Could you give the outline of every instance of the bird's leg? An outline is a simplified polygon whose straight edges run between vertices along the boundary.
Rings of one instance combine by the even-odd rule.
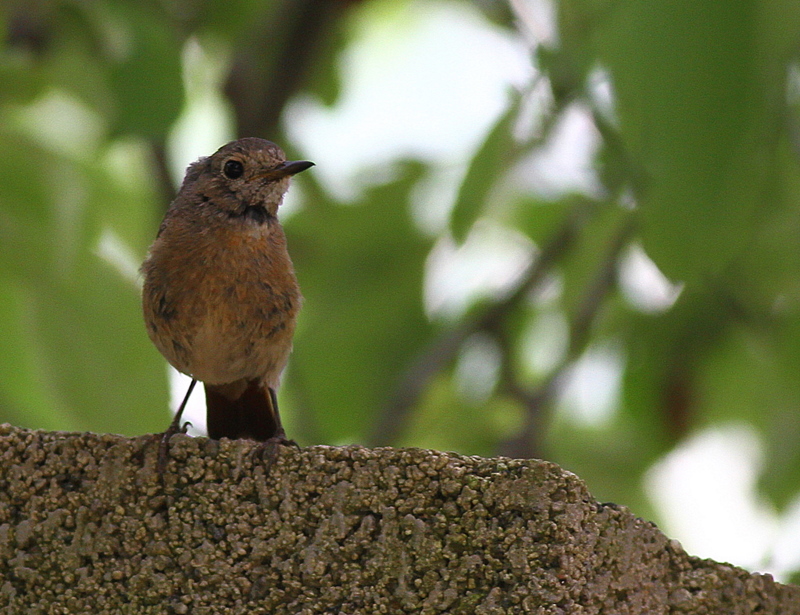
[[[299,445],[293,440],[286,439],[286,434],[281,422],[278,405],[276,393],[272,387],[268,387],[269,394],[276,425],[275,433],[268,441],[273,441],[278,444],[287,445],[291,445],[299,448]]]
[[[286,434],[281,422],[278,406],[276,392],[272,387],[268,387],[269,396],[276,425],[274,434],[255,449],[255,453],[260,456],[266,465],[266,473],[268,474],[272,466],[277,459],[280,446],[293,446],[299,449],[299,445],[294,440],[286,439]]]
[[[197,382],[197,379],[192,379],[188,389],[171,423],[165,432],[161,436],[158,455],[158,463],[157,468],[159,475],[163,475],[168,461],[169,446],[169,442],[172,436],[178,433],[185,433],[188,425],[188,422],[181,425],[181,418],[191,394]]]

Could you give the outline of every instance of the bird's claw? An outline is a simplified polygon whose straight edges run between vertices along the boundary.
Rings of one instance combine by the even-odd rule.
[[[252,455],[264,463],[265,469],[265,473],[268,475],[272,467],[278,458],[281,446],[291,446],[300,449],[301,447],[293,440],[287,439],[284,434],[277,434],[264,441],[259,443],[252,451]]]
[[[161,436],[159,442],[157,469],[159,476],[163,477],[169,460],[169,444],[172,437],[177,434],[186,434],[189,427],[192,426],[191,422],[187,421],[182,424],[173,422]]]

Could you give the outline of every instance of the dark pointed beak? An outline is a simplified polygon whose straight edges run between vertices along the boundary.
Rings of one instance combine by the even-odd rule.
[[[275,181],[285,177],[294,175],[308,169],[315,165],[312,161],[286,161],[274,168],[259,174],[260,177],[268,180],[269,181]]]

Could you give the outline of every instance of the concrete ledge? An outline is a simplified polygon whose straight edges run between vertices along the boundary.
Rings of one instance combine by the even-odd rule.
[[[800,587],[776,584],[771,577],[688,556],[651,524],[618,507],[597,504],[577,477],[547,462],[469,457],[432,451],[319,446],[298,450],[284,448],[268,474],[249,442],[175,436],[163,483],[154,471],[156,444],[154,438],[28,431],[0,425],[0,605],[3,613],[192,613],[304,614],[331,613],[448,613],[481,614],[530,613],[648,613],[800,614]]]

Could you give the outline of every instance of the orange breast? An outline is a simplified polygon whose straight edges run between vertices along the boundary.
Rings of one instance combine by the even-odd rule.
[[[166,232],[157,240],[143,269],[145,276],[143,303],[149,333],[157,347],[176,368],[206,382],[223,383],[242,378],[264,378],[276,382],[288,358],[296,316],[302,301],[283,232],[278,223],[246,228],[234,223],[204,229],[192,237]]]

